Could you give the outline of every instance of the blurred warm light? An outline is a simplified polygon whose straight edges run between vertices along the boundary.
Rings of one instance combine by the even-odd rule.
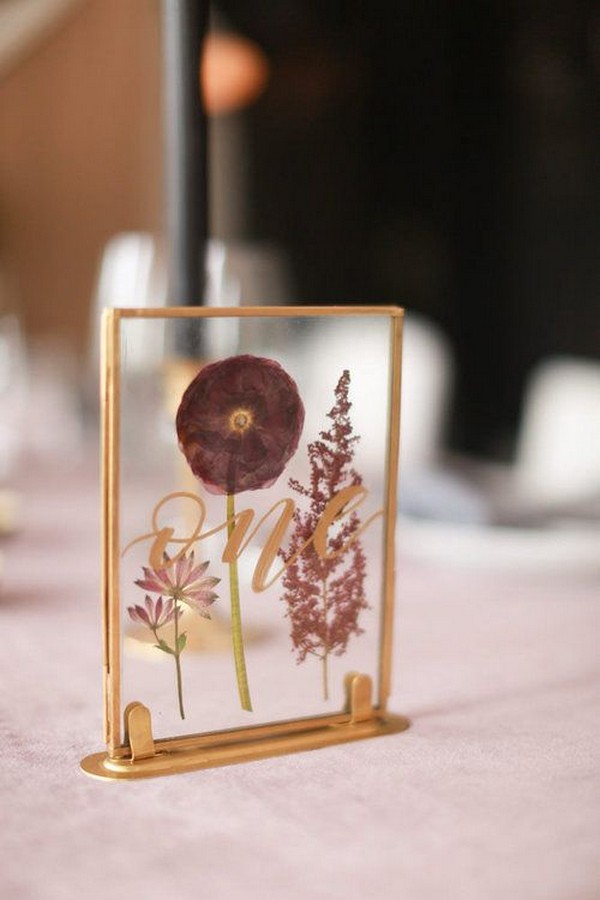
[[[218,34],[207,36],[201,64],[200,79],[206,108],[209,114],[221,114],[236,111],[254,102],[264,90],[269,76],[269,64],[263,51],[252,41],[234,34]]]

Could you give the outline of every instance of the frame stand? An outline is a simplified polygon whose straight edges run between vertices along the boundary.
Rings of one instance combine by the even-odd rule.
[[[244,762],[333,745],[361,739],[398,733],[407,729],[410,723],[406,717],[386,713],[372,707],[372,681],[368,675],[352,672],[345,676],[346,703],[344,712],[337,716],[329,717],[323,726],[316,725],[314,719],[308,725],[300,720],[294,722],[252,727],[234,732],[218,732],[183,738],[178,743],[178,749],[173,749],[174,739],[168,739],[170,750],[161,749],[161,741],[153,741],[150,710],[138,701],[129,704],[124,711],[126,744],[113,757],[104,752],[85,757],[81,763],[82,770],[92,777],[114,780],[157,776]]]

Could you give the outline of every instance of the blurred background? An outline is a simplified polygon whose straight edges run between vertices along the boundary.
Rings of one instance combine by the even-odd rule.
[[[595,520],[600,489],[600,429],[598,363],[600,344],[600,7],[590,0],[380,2],[375,4],[306,0],[247,2],[222,0],[211,9],[211,37],[203,74],[209,112],[210,290],[219,302],[402,304],[408,311],[404,448],[409,459],[404,496],[408,514],[460,520],[528,524],[544,508]],[[165,302],[160,260],[165,226],[161,4],[156,0],[3,0],[0,7],[0,283],[5,345],[27,356],[30,374],[51,393],[43,409],[85,405],[75,390],[93,352],[98,307],[106,303]],[[14,400],[18,368],[10,363],[3,376]],[[73,448],[78,417],[72,416],[66,432]]]

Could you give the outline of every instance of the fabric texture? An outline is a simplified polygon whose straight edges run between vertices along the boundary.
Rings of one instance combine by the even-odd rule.
[[[78,770],[84,755],[101,749],[100,641],[97,485],[90,472],[32,472],[24,484],[24,528],[2,546],[6,566],[0,596],[2,651],[0,655],[2,828],[0,832],[0,895],[7,900],[68,900],[84,897],[267,900],[271,898],[379,898],[497,900],[593,900],[600,896],[600,652],[600,583],[598,578],[505,574],[415,563],[399,555],[392,710],[408,715],[413,726],[403,734],[247,764],[157,779],[115,783],[92,781]]]

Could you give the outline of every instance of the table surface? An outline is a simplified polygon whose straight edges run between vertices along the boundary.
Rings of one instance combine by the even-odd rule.
[[[9,900],[24,898],[212,898],[437,898],[597,900],[600,895],[600,652],[600,582],[598,574],[508,573],[399,558],[392,709],[410,716],[413,726],[404,734],[246,764],[150,780],[114,783],[94,781],[79,772],[79,759],[101,747],[100,641],[98,589],[98,485],[89,470],[42,471],[38,468],[23,481],[23,530],[0,545],[5,569],[0,597],[2,713],[2,828],[0,832],[0,896]]]

